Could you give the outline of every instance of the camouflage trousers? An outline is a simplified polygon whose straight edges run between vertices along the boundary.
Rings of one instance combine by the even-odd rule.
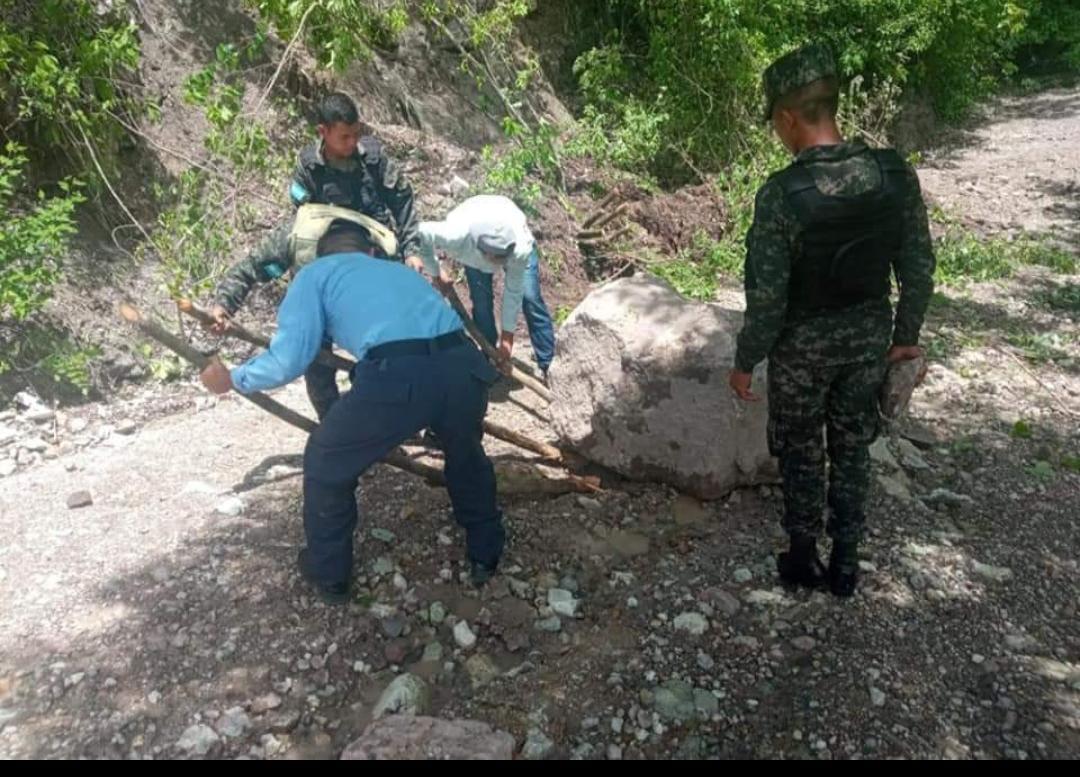
[[[783,526],[788,533],[815,537],[820,534],[827,500],[830,515],[826,532],[836,541],[859,542],[865,521],[864,507],[870,480],[869,447],[879,432],[878,393],[886,371],[885,358],[838,365],[824,365],[808,360],[770,360],[768,372],[769,423],[768,430],[770,452],[779,459],[785,500]],[[826,450],[828,455],[828,488],[826,497]]]

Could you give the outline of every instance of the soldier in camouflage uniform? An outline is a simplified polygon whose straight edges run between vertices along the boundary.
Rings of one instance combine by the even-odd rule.
[[[860,142],[844,142],[836,122],[839,87],[834,59],[824,47],[810,45],[780,59],[765,71],[766,119],[795,158],[791,165],[770,177],[757,194],[753,226],[748,234],[745,279],[747,310],[729,383],[741,400],[757,400],[750,387],[754,366],[768,357],[769,445],[780,464],[785,498],[783,525],[791,540],[790,550],[778,556],[778,570],[785,583],[829,588],[838,596],[852,596],[856,586],[858,545],[865,520],[864,509],[870,478],[868,447],[878,434],[877,397],[888,363],[918,357],[919,334],[933,288],[934,261],[925,210],[916,173],[894,150],[872,150]],[[828,499],[828,532],[834,542],[828,570],[818,558],[816,544]],[[890,300],[891,280],[895,276],[900,296],[894,316]],[[829,464],[826,489],[826,450]]]
[[[420,243],[413,191],[398,165],[386,156],[376,138],[363,134],[356,104],[346,94],[334,93],[323,98],[318,107],[318,126],[319,140],[302,151],[289,190],[290,199],[297,208],[305,204],[332,205],[347,208],[372,218],[396,232],[398,251],[393,257],[420,272],[424,265],[419,256]],[[281,227],[244,264],[236,266],[225,284],[236,291],[246,282],[248,288],[262,277],[254,270],[256,266],[272,267],[285,253],[286,243],[291,227]],[[316,362],[305,375],[305,386],[320,419],[339,396],[335,370]],[[238,304],[217,304],[211,311],[222,330]],[[225,302],[237,298],[234,292]]]

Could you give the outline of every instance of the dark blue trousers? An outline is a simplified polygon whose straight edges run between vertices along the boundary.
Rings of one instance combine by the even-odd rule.
[[[308,553],[308,572],[322,584],[348,582],[353,564],[353,534],[358,521],[356,490],[361,474],[403,441],[429,427],[439,436],[445,457],[445,475],[455,518],[466,531],[468,558],[493,566],[498,562],[505,541],[501,514],[496,503],[496,485],[493,467],[482,448],[482,423],[488,405],[488,388],[498,375],[478,350],[469,343],[438,353],[359,362],[353,372],[351,389],[337,400],[309,439],[304,453],[304,524]]]

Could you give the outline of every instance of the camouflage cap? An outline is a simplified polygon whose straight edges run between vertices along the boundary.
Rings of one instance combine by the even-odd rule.
[[[764,122],[771,121],[773,108],[777,100],[797,89],[815,81],[837,74],[836,62],[830,50],[822,44],[810,44],[789,53],[777,60],[766,69],[763,75],[764,103]]]

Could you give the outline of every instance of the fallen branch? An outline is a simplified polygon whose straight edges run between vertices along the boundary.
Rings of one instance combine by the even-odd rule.
[[[500,490],[506,493],[538,493],[549,494],[597,492],[601,490],[599,480],[594,477],[584,477],[568,474],[560,478],[551,478],[527,464],[495,462],[494,466]],[[132,305],[124,303],[120,307],[121,316],[141,331],[201,370],[215,357],[208,357],[155,322],[146,318]],[[285,406],[261,392],[254,392],[241,396],[269,413],[303,431],[311,433],[318,427],[317,423]],[[413,459],[400,447],[387,454],[382,461],[386,464],[421,477],[435,485],[445,485],[445,474],[438,468]]]
[[[553,446],[532,439],[489,421],[484,420],[484,431],[491,436],[538,454],[547,459],[560,462],[567,461],[568,455]],[[270,339],[261,334],[253,332],[231,320],[224,334],[254,345],[265,348],[269,346]],[[356,363],[352,360],[323,349],[317,358],[320,363],[350,373]],[[207,311],[200,308],[189,300],[181,299],[176,303],[179,310],[203,324],[213,324],[214,320]]]
[[[592,229],[601,229],[616,218],[626,213],[629,204],[624,202],[611,211],[603,215],[588,226]]]
[[[488,342],[468,313],[453,287],[449,287],[443,293],[462,320],[469,334],[488,358],[494,361],[500,360],[499,352]],[[516,367],[511,366],[511,377],[535,393],[550,404],[552,398],[549,389],[537,380]]]
[[[269,347],[270,339],[264,335],[250,331],[238,323],[230,321],[226,330],[226,334],[253,345],[264,348]],[[355,365],[353,361],[340,356],[327,349],[321,349],[316,358],[318,362],[327,366],[347,372],[351,371]],[[210,325],[216,323],[212,316],[189,300],[185,299],[180,299],[175,301],[180,311],[188,315],[204,325]]]
[[[607,194],[595,207],[592,213],[583,222],[583,228],[589,228],[593,226],[594,222],[607,213],[609,207],[617,201],[620,195],[617,191],[612,191]]]

